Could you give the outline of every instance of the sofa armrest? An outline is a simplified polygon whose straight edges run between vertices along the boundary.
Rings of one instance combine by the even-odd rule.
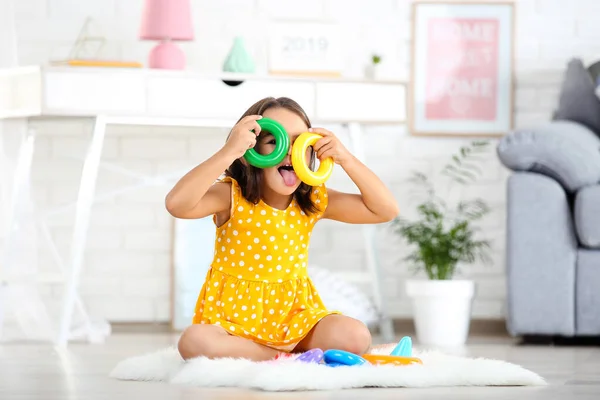
[[[553,121],[548,124],[531,129],[516,131],[502,138],[496,149],[501,162],[508,168],[515,171],[527,171],[542,174],[557,180],[568,192],[572,193],[583,187],[600,182],[600,138],[592,131],[583,125],[569,121]]]
[[[509,176],[507,189],[506,273],[507,277],[507,328],[512,335],[557,335],[572,336],[575,332],[575,285],[578,244],[576,238],[569,203],[565,189],[553,179],[543,175],[527,172],[519,172]]]

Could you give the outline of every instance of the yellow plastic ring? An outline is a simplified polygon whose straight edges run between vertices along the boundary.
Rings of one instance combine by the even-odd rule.
[[[334,164],[332,157],[321,161],[317,171],[312,171],[306,163],[306,152],[309,146],[314,145],[322,136],[318,134],[309,132],[305,132],[298,136],[292,147],[292,165],[296,174],[301,181],[311,186],[317,186],[328,180],[333,170]]]

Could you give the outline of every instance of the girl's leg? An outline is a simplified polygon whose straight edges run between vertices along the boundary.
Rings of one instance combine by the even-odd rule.
[[[344,350],[359,355],[364,354],[369,350],[372,340],[369,329],[361,321],[342,315],[329,315],[320,320],[311,331],[296,347],[294,351],[298,351],[303,352],[315,348],[319,348],[323,350],[333,349]]]
[[[200,356],[204,356],[210,358],[221,358],[225,357],[244,358],[256,361],[264,361],[272,359],[279,353],[279,351],[256,343],[250,340],[228,334],[222,327],[214,325],[202,324],[195,324],[187,328],[182,334],[178,343],[178,351],[185,360]]]

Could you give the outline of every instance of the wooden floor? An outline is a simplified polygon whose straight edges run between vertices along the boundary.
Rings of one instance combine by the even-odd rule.
[[[58,350],[47,344],[16,343],[0,344],[0,399],[13,400],[75,400],[102,399],[119,400],[140,399],[144,400],[227,399],[360,399],[431,399],[442,400],[475,398],[480,399],[560,399],[600,399],[600,347],[583,347],[517,346],[512,340],[499,338],[473,338],[462,354],[502,359],[519,364],[540,374],[550,382],[550,386],[541,388],[460,388],[410,389],[367,389],[330,392],[270,393],[232,389],[213,389],[189,388],[160,383],[124,382],[109,379],[107,375],[117,362],[127,357],[155,350],[175,343],[176,337],[169,334],[120,333],[112,335],[104,345],[71,344],[66,350]]]

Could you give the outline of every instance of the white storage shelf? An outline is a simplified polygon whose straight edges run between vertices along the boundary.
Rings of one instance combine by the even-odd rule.
[[[355,80],[237,75],[227,74],[211,75],[182,71],[161,71],[142,69],[68,68],[25,67],[0,71],[0,118],[43,115],[50,116],[93,116],[98,115],[182,118],[216,118],[236,120],[255,101],[268,96],[286,96],[298,101],[313,120],[323,122],[402,123],[406,116],[405,82],[378,82]],[[228,86],[223,80],[244,80],[238,86]]]
[[[111,124],[213,127],[230,127],[252,103],[267,96],[292,98],[299,102],[314,123],[347,123],[351,147],[357,155],[362,158],[362,124],[402,124],[406,115],[406,95],[404,82],[378,82],[346,79],[258,76],[227,74],[210,75],[184,71],[160,71],[143,69],[22,67],[0,70],[0,119],[14,118],[57,117],[65,118],[82,117],[95,118],[91,141],[87,150],[75,210],[72,250],[69,262],[69,275],[64,287],[65,297],[61,318],[58,344],[66,344],[78,295],[79,274],[82,268],[89,224],[106,127]],[[381,330],[390,341],[393,337],[392,325],[382,308],[380,276],[373,249],[373,230],[365,225],[364,232],[367,265],[373,289],[376,304],[381,313]],[[30,168],[33,145],[18,158],[25,171]],[[224,81],[244,80],[238,86],[229,86]],[[28,178],[24,173],[16,187],[21,187]],[[17,218],[17,201],[9,212]],[[88,338],[95,340],[91,330]]]
[[[33,67],[4,70],[0,70],[0,119],[4,118],[25,117],[41,114],[42,101],[41,96],[42,90],[40,68]]]

